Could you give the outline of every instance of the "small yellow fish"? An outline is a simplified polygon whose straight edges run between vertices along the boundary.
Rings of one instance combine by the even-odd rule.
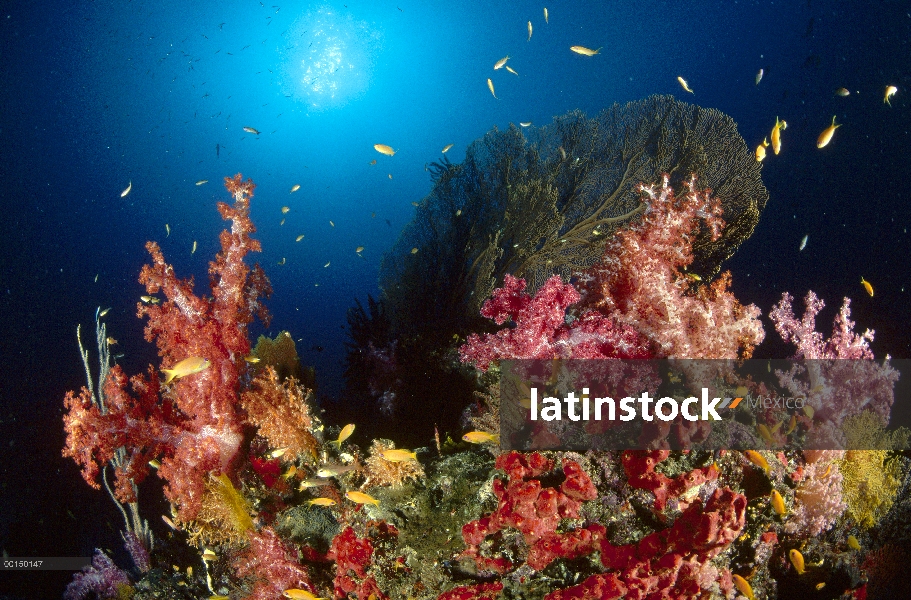
[[[835,91],[835,95],[843,97],[850,95],[850,91],[843,87],[841,88],[840,88]]]
[[[391,173],[387,175],[389,176],[388,177],[390,180],[394,178],[393,177]]]
[[[314,594],[305,590],[295,588],[284,590],[283,595],[290,600],[328,600],[324,598],[319,598]]]
[[[103,318],[111,309],[111,307],[108,307],[108,308],[101,310],[98,311],[97,318]]]
[[[520,122],[520,126],[523,127],[527,127],[531,126],[532,123],[530,122]]]
[[[778,155],[781,149],[780,131],[786,127],[786,123],[779,120],[776,115],[776,123],[771,133],[771,141],[774,154]]]
[[[489,89],[491,93],[494,97],[496,99],[498,99],[495,94],[495,91],[494,86],[492,81],[489,77],[487,80],[487,84]]]
[[[192,244],[191,255],[194,254],[197,249],[197,242],[195,239]]]
[[[149,466],[153,468],[158,469],[162,466],[159,460],[155,459],[148,461]]]
[[[764,424],[760,424],[756,427],[760,435],[767,443],[771,444],[775,441],[768,427]]]
[[[348,424],[342,428],[337,439],[329,442],[336,445],[339,450],[342,443],[350,437],[353,433],[355,429],[355,424]]]
[[[328,262],[324,265],[324,268],[327,268],[329,265],[330,267],[331,261],[330,261]]]
[[[362,246],[358,246],[355,251],[355,252],[359,254],[360,253],[364,250],[364,247]]]
[[[411,250],[411,254],[413,255],[418,253],[418,249],[417,247],[413,247]]]
[[[789,424],[788,428],[785,433],[785,435],[790,435],[795,429],[797,424],[797,420],[796,415],[792,415]]]
[[[695,273],[688,273],[687,272],[686,277],[692,281],[697,282],[701,282],[702,280],[701,276]]]
[[[787,511],[784,501],[782,497],[778,491],[773,489],[771,495],[771,502],[772,506],[776,513],[780,516],[785,516]]]
[[[455,214],[456,217],[461,216],[462,212],[462,210],[460,209],[458,209]]]
[[[208,600],[230,600],[230,596],[218,595],[212,595],[208,597]]]
[[[826,585],[826,583],[824,582],[820,582],[816,584],[815,589],[818,590],[822,590]]]
[[[799,576],[805,573],[805,563],[803,555],[796,549],[791,549],[789,552],[789,558]]]
[[[448,144],[443,148],[441,152],[445,154],[447,152],[455,145],[453,144]]]
[[[206,358],[194,356],[183,359],[178,362],[169,369],[160,369],[167,376],[163,384],[165,385],[173,381],[192,374],[198,373],[209,368],[212,363]]]
[[[243,131],[253,134],[259,135],[261,131],[256,130],[255,128],[251,127],[243,126]]]
[[[849,535],[847,539],[847,543],[850,548],[854,550],[860,550],[861,547],[859,542],[855,536]]]
[[[799,245],[799,251],[800,251],[804,250],[808,241],[808,234],[806,234],[801,240],[800,244]]]
[[[289,446],[284,448],[276,449],[270,453],[270,457],[273,458],[280,458],[286,454],[289,450]]]
[[[140,297],[143,302],[151,304],[152,303],[157,299],[151,296],[145,295],[144,295]]]
[[[514,69],[507,65],[505,66],[506,70],[515,75],[518,76],[518,74]]]
[[[284,214],[286,214],[290,211],[290,207],[286,206],[282,206],[281,208],[281,212]]]
[[[764,144],[759,144],[756,149],[755,153],[755,157],[758,162],[763,161],[766,157],[766,150]]]
[[[503,58],[497,61],[494,66],[494,70],[497,70],[503,67],[509,59],[510,58],[508,55]]]
[[[755,85],[757,85],[758,86],[763,77],[764,73],[764,69],[761,68],[758,72],[755,78]]]
[[[593,50],[583,46],[571,46],[570,49],[571,51],[581,55],[588,56],[593,56],[599,53],[600,48]]]
[[[335,225],[333,221],[331,219],[329,222],[331,227],[335,227]]]
[[[545,23],[548,24],[549,22],[548,17],[549,19],[548,10],[545,6],[543,9],[544,19],[545,17]]]
[[[694,94],[694,91],[690,88],[685,80],[680,76],[678,76],[677,79],[680,84],[685,91],[689,93]]]
[[[290,190],[289,194],[290,193],[293,193],[299,190],[301,186],[299,185],[301,184],[294,184]]]
[[[200,180],[195,183],[196,186],[200,186],[206,184],[204,183],[208,183],[208,180]]]
[[[748,598],[748,600],[756,600],[750,585],[744,578],[737,574],[733,574],[732,579],[735,586],[738,590],[742,594]]]
[[[121,192],[120,196],[121,198],[125,197],[130,193],[132,186],[132,184],[131,179],[127,187]]]
[[[249,355],[244,357],[245,361],[251,364],[256,364],[260,362],[262,360],[258,357],[253,355]]]
[[[836,128],[841,126],[841,124],[835,124],[835,115],[832,119],[832,124],[823,131],[819,136],[817,142],[817,147],[822,148],[826,146],[831,140],[834,134]]]
[[[467,442],[475,444],[494,443],[499,443],[499,435],[481,431],[472,431],[462,436],[462,439]]]
[[[360,504],[372,504],[375,506],[379,506],[379,501],[371,496],[365,493],[354,491],[350,491],[345,494],[347,498],[353,502]]]
[[[300,235],[295,238],[296,243],[297,242],[299,242],[304,239],[305,235],[303,234]]]
[[[416,453],[401,449],[389,449],[381,452],[381,455],[386,461],[393,462],[417,461]]]
[[[896,94],[898,90],[897,86],[890,85],[885,88],[884,97],[884,103],[888,104],[891,107],[890,97]]]
[[[280,226],[283,226],[285,224],[285,220],[287,219],[283,218],[280,222]]]
[[[767,474],[770,470],[770,466],[762,454],[754,450],[745,450],[744,453],[748,460],[755,465],[761,467]]]
[[[874,291],[872,285],[862,277],[861,279],[861,283],[864,288],[871,298],[872,297],[874,296]]]
[[[330,498],[319,497],[321,498],[316,498],[308,501],[308,504],[312,506],[322,506],[327,507],[335,505],[336,501]]]
[[[169,224],[166,223],[165,225],[166,233],[166,237],[170,235],[170,229]]]
[[[375,150],[380,153],[389,156],[393,156],[397,152],[393,148],[387,145],[383,144],[375,144],[374,147]]]
[[[212,561],[218,559],[216,553],[207,547],[202,554],[202,560],[207,561]]]
[[[531,41],[530,40],[532,36],[533,29],[531,21],[528,21],[527,26],[528,32],[528,36],[527,41]]]
[[[808,418],[813,419],[813,418],[815,414],[815,410],[812,405],[806,404],[805,404],[803,408],[803,412]]]
[[[414,201],[412,201],[411,204],[416,207],[420,206],[419,205],[419,203]]]

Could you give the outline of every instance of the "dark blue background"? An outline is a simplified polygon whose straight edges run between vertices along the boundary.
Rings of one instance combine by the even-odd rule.
[[[468,144],[492,127],[528,120],[539,126],[574,108],[593,115],[606,106],[664,92],[733,116],[751,149],[769,134],[777,115],[788,122],[781,155],[768,157],[762,169],[771,200],[754,235],[730,262],[737,298],[767,311],[785,289],[800,297],[811,288],[830,303],[822,323],[826,330],[843,296],[851,296],[858,329],[876,328],[875,353],[909,357],[909,179],[911,88],[908,71],[911,10],[908,2],[647,2],[547,2],[551,24],[544,24],[541,2],[339,2],[317,5],[267,0],[236,2],[36,2],[0,8],[0,397],[0,547],[11,556],[88,555],[95,544],[114,548],[121,519],[104,493],[88,490],[71,462],[60,459],[62,394],[84,383],[75,341],[75,324],[90,325],[97,306],[113,307],[106,320],[129,373],[158,360],[135,315],[145,240],[156,239],[181,276],[194,276],[202,292],[222,225],[213,203],[226,199],[220,180],[239,171],[257,182],[252,212],[264,250],[260,257],[274,287],[272,334],[289,329],[307,363],[317,366],[321,393],[339,394],[346,308],[376,290],[378,262],[431,186],[424,166],[452,142],[449,159],[459,162]],[[0,593],[15,586],[24,596],[54,597],[69,574],[42,579],[0,574]],[[814,142],[834,114],[843,125],[823,151]],[[785,353],[773,331],[756,356]],[[332,65],[315,83],[302,69],[318,63]],[[569,51],[574,44],[603,49],[596,57],[582,57]],[[505,54],[520,77],[490,67]],[[890,108],[882,103],[883,89],[890,84],[900,88]],[[393,158],[374,152],[376,142],[398,150]],[[860,285],[861,275],[873,284],[877,296],[869,298]],[[696,95],[683,93],[676,76],[685,76]],[[158,505],[145,514],[158,528]],[[853,92],[847,99],[833,95],[842,85]],[[486,89],[488,76],[496,85],[498,101]],[[527,42],[527,20],[534,22],[534,36]],[[760,86],[753,82],[758,69],[766,69]],[[803,253],[797,247],[806,233],[810,239]],[[132,193],[119,197],[130,180]]]

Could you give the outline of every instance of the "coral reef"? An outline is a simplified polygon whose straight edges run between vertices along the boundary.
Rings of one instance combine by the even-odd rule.
[[[800,429],[828,428],[840,417],[848,418],[843,437],[868,448],[855,454],[786,447],[779,451],[630,450],[611,452],[501,452],[492,444],[474,448],[433,432],[426,418],[403,409],[400,400],[413,401],[420,383],[442,396],[444,378],[417,370],[423,342],[393,336],[382,305],[371,301],[351,316],[352,331],[363,344],[349,357],[351,370],[373,363],[361,384],[395,396],[390,440],[363,432],[333,444],[314,410],[312,390],[270,363],[251,366],[247,328],[268,288],[263,272],[244,266],[244,255],[257,248],[248,214],[252,184],[237,176],[226,181],[236,206],[219,205],[233,229],[222,234],[222,251],[211,265],[212,297],[197,297],[150,242],[153,261],[141,274],[150,294],[165,291],[166,302],[140,307],[149,340],[156,339],[165,369],[191,357],[205,359],[204,367],[161,385],[156,367],[131,379],[115,365],[104,383],[104,408],[88,389],[65,396],[66,449],[92,485],[117,453],[122,453],[115,491],[126,502],[158,458],[175,519],[151,557],[136,558],[140,578],[135,585],[105,556],[73,581],[71,596],[132,594],[135,599],[221,597],[273,600],[295,596],[371,599],[669,599],[757,597],[884,597],[900,584],[901,530],[885,532],[879,523],[902,524],[909,509],[909,460],[899,452],[908,435],[883,430],[894,399],[895,370],[873,359],[866,335],[856,336],[845,305],[829,341],[814,331],[820,303],[814,296],[798,322],[785,295],[772,320],[804,358],[856,358],[855,372],[838,365],[777,374],[785,389],[810,393],[824,376],[832,386],[853,375],[873,378],[867,399],[836,410],[804,411]],[[741,305],[729,291],[730,274],[705,282],[692,274],[696,259],[706,265],[735,246],[744,229],[722,230],[720,202],[689,179],[678,195],[665,177],[662,184],[640,186],[641,218],[623,225],[601,247],[604,251],[569,283],[555,276],[530,285],[511,274],[484,304],[482,314],[502,328],[498,332],[473,331],[459,351],[480,369],[464,378],[464,364],[444,372],[461,386],[446,400],[480,398],[492,413],[499,405],[501,359],[690,357],[745,358],[763,337],[756,307]],[[576,147],[567,147],[567,159],[551,157],[557,179],[594,173]],[[758,414],[748,425],[731,420],[732,427],[757,427],[756,439],[786,437],[777,414]],[[504,193],[542,194],[535,179],[516,176]],[[750,173],[728,191],[748,191],[731,201],[749,215]],[[437,365],[456,361],[446,343],[435,350]],[[691,148],[677,161],[687,165],[708,157]],[[660,148],[649,127],[631,132]],[[650,371],[623,374],[630,381],[650,381]],[[704,434],[696,428],[676,431],[682,441]],[[643,443],[661,442],[671,431],[663,428]],[[473,413],[473,424],[491,424],[490,415]],[[407,441],[410,436],[435,445],[435,451]],[[863,569],[882,580],[864,584]],[[762,432],[760,418],[778,422]],[[594,133],[566,130],[581,139]],[[630,158],[634,173],[645,166]]]

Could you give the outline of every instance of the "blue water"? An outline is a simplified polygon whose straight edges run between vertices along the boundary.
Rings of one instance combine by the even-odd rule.
[[[165,2],[19,3],[0,10],[0,340],[0,546],[13,555],[76,555],[114,535],[98,521],[84,520],[87,511],[99,511],[116,524],[119,518],[102,492],[89,491],[70,462],[59,459],[61,397],[85,379],[74,340],[77,322],[89,327],[97,306],[111,307],[107,322],[128,373],[158,360],[135,315],[145,241],[156,239],[180,276],[192,276],[203,293],[223,223],[213,205],[227,198],[220,181],[239,171],[257,183],[251,211],[264,250],[258,257],[273,285],[271,335],[290,330],[306,363],[316,366],[321,394],[334,398],[341,392],[345,313],[355,300],[377,295],[378,264],[431,186],[425,167],[450,143],[449,160],[460,162],[468,145],[491,128],[529,120],[537,127],[574,108],[593,115],[604,107],[660,93],[721,110],[735,119],[750,149],[768,135],[777,116],[788,121],[781,155],[766,158],[762,176],[771,198],[754,235],[729,262],[738,299],[767,311],[786,289],[800,298],[811,288],[828,301],[824,329],[844,296],[850,296],[858,330],[876,329],[876,355],[911,356],[908,253],[911,87],[907,64],[911,26],[907,3],[737,2],[547,3],[551,22],[544,24],[541,2],[362,2],[301,4],[266,2]],[[834,116],[843,125],[825,150],[814,144]],[[756,355],[784,352],[769,327],[769,342]],[[571,44],[602,49],[591,58],[569,52]],[[881,101],[886,84],[899,87],[890,107]],[[505,55],[519,76],[491,67]],[[377,142],[394,147],[393,158],[375,152]],[[874,284],[874,299],[860,287],[861,275]],[[683,76],[696,94],[683,92],[676,77]],[[842,85],[852,91],[846,99],[832,93]],[[26,545],[23,526],[39,541]],[[797,251],[802,236],[810,235],[805,251]],[[498,99],[486,87],[490,76]]]

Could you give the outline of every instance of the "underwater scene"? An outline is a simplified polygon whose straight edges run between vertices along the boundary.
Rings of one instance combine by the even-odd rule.
[[[874,600],[911,598],[911,257],[911,3],[898,1],[486,2],[228,0],[220,2],[46,0],[0,7],[0,419],[0,600],[162,599],[255,600],[735,599]]]

